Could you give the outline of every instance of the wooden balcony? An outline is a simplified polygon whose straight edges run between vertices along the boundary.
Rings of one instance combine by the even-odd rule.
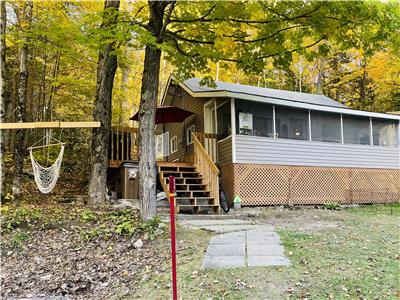
[[[120,166],[122,162],[127,161],[138,160],[138,139],[137,128],[125,127],[117,127],[113,126],[111,132],[109,152],[109,168],[116,168]]]

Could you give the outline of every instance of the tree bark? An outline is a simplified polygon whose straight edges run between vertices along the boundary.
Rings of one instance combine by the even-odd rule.
[[[120,69],[122,70],[121,81],[120,89],[121,91],[122,97],[119,97],[119,104],[118,102],[119,109],[118,122],[118,126],[122,126],[124,122],[123,115],[124,117],[123,111],[126,106],[125,104],[124,106],[125,101],[127,101],[128,97],[127,92],[128,88],[127,88],[129,76],[129,70],[126,66]]]
[[[161,50],[153,45],[147,45],[145,49],[144,68],[142,78],[140,105],[139,114],[139,195],[141,202],[141,215],[144,220],[148,220],[152,218],[156,215],[156,175],[155,152],[155,123],[156,105],[158,97],[158,93],[160,70]],[[167,2],[149,1],[150,16],[148,26],[149,30],[153,36],[157,38],[157,42],[161,44],[163,37],[163,31],[165,28],[164,17],[165,9],[168,4]]]
[[[106,196],[106,188],[108,161],[108,156],[109,138],[111,127],[111,112],[112,92],[115,74],[117,67],[117,57],[113,52],[116,46],[115,41],[105,43],[105,37],[101,42],[99,53],[97,73],[96,92],[93,115],[94,120],[101,121],[101,127],[93,129],[91,142],[92,158],[89,188],[89,199],[88,204],[92,206],[99,206],[105,204]],[[105,2],[103,18],[101,28],[108,31],[112,31],[118,21],[118,14],[120,1],[106,0]]]
[[[6,79],[6,40],[5,36],[6,32],[6,10],[5,1],[0,1],[0,123],[4,122],[5,109],[6,97],[6,87],[5,83]],[[4,134],[3,130],[0,130],[0,203],[3,196],[3,189],[4,167],[4,162],[3,158],[4,152]]]
[[[17,122],[24,122],[26,117],[25,110],[27,94],[28,74],[27,63],[28,65],[28,39],[26,30],[29,28],[32,20],[32,11],[33,5],[32,1],[28,0],[24,6],[21,16],[20,24],[20,28],[24,31],[22,44],[20,49],[19,60],[19,85],[16,111],[17,117]],[[19,129],[16,133],[14,155],[14,174],[12,190],[14,198],[17,202],[20,202],[23,180],[23,166],[25,133],[23,129]]]

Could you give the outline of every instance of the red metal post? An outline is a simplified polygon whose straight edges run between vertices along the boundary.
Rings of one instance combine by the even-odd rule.
[[[170,210],[170,216],[171,238],[171,245],[172,267],[172,280],[173,296],[173,300],[177,300],[177,286],[176,263],[176,245],[175,222],[175,190],[176,192],[175,185],[175,177],[173,176],[169,176]]]

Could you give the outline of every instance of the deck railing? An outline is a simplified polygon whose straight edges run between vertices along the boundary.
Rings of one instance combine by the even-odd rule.
[[[119,167],[122,162],[126,161],[137,160],[138,158],[138,147],[137,140],[138,142],[137,128],[125,127],[119,127],[113,126],[111,130],[110,146],[109,153],[109,167],[113,168],[115,167]]]
[[[214,204],[219,206],[219,171],[217,167],[208,153],[199,140],[196,136],[196,134],[192,132],[192,136],[194,147],[194,165],[199,173],[203,176],[204,181],[207,187],[210,192],[210,197],[214,197]]]
[[[218,151],[217,146],[217,134],[206,133],[200,132],[195,132],[196,137],[207,152],[213,161],[214,162],[218,161],[217,160],[217,155]]]

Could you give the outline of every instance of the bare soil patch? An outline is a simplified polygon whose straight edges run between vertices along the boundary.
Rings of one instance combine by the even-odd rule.
[[[250,219],[258,222],[270,224],[275,226],[278,228],[282,228],[290,230],[295,230],[299,232],[311,233],[312,232],[318,232],[330,229],[337,229],[344,225],[338,211],[323,209],[316,209],[313,207],[301,207],[285,208],[281,206],[279,207],[252,207],[254,208],[248,207],[244,208],[237,214],[250,216]]]

